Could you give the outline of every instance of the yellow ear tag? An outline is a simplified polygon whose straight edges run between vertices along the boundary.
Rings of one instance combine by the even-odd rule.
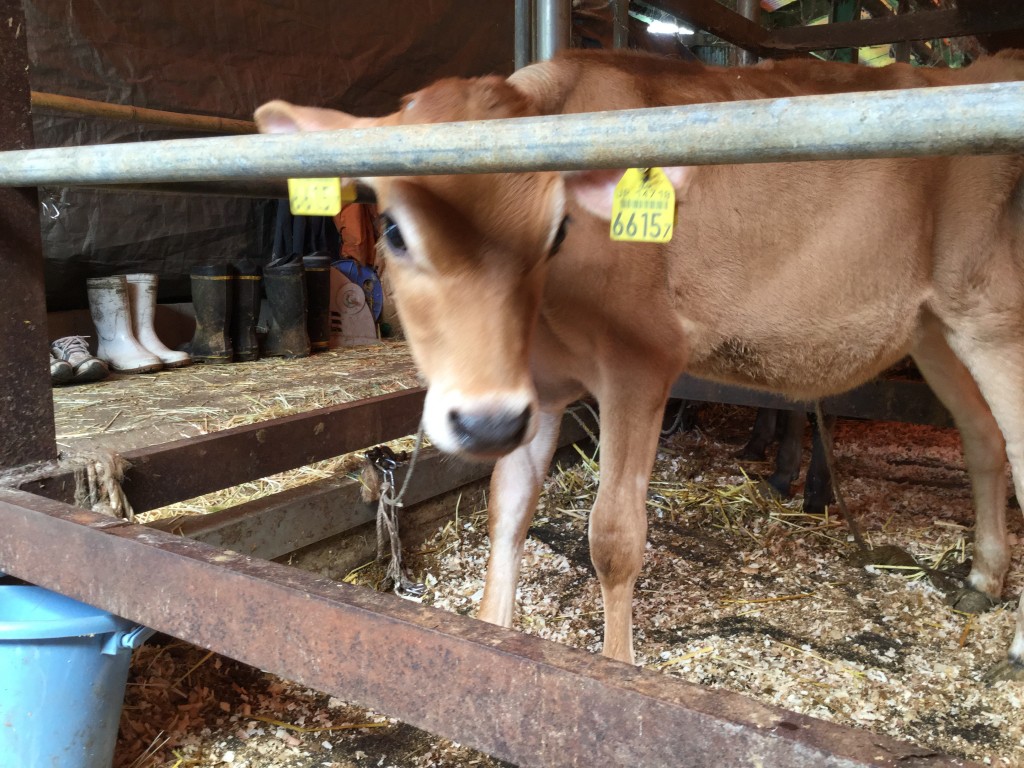
[[[611,239],[617,241],[648,242],[666,243],[672,238],[675,215],[675,191],[670,181],[660,168],[628,168],[614,190],[610,233]]]
[[[288,185],[290,208],[292,215],[313,216],[334,216],[340,212],[342,203],[340,179],[336,178],[312,178],[288,179]]]
[[[356,184],[352,181],[341,186],[340,197],[341,202],[343,205],[353,203],[357,200],[357,195]]]

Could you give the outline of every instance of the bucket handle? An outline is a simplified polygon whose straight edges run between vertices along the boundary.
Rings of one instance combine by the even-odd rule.
[[[129,630],[113,633],[108,637],[101,650],[101,654],[114,656],[126,649],[133,650],[142,646],[157,630],[142,626],[137,626]]]

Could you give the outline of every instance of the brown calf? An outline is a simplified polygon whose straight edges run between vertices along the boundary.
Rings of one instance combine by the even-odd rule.
[[[480,457],[500,457],[492,481],[489,566],[480,617],[507,626],[512,619],[523,545],[564,407],[587,390],[601,402],[601,489],[590,518],[590,544],[605,603],[605,654],[628,662],[633,658],[631,600],[646,540],[645,495],[669,386],[683,373],[778,392],[801,401],[850,390],[908,353],[959,424],[977,515],[973,569],[957,605],[973,611],[999,599],[1010,558],[1005,528],[1007,452],[1020,500],[1024,494],[1024,158],[987,156],[665,168],[678,193],[675,238],[666,245],[612,243],[608,236],[611,192],[622,171],[410,177],[363,179],[377,191],[401,315],[415,357],[430,384],[423,422],[433,442],[445,451]],[[881,70],[799,61],[725,70],[637,55],[573,52],[502,78],[445,79],[408,98],[399,112],[375,120],[272,101],[255,114],[264,133],[484,119],[861,90],[1024,79],[1024,61],[1009,55],[984,60],[963,71],[923,70],[897,65]],[[1000,674],[1020,677],[1024,655],[1024,599],[1016,635]]]

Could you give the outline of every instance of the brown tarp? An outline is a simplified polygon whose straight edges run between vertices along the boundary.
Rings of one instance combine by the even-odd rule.
[[[513,4],[507,0],[394,0],[366,3],[319,0],[210,0],[206,2],[156,2],[152,0],[25,0],[33,90],[157,109],[249,119],[255,106],[274,97],[365,114],[383,114],[393,109],[401,96],[445,75],[510,74],[513,63]],[[270,247],[267,202],[217,197],[187,197],[55,188],[41,190],[48,308],[54,310],[85,306],[85,277],[135,271],[161,274],[161,301],[188,299],[188,268],[196,264],[226,261],[248,253],[264,260]],[[41,110],[33,116],[37,146],[63,146],[187,137],[194,134],[97,118],[79,118]]]

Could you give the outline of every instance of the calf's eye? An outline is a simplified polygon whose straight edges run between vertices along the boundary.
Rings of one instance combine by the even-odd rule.
[[[549,257],[554,256],[559,250],[566,236],[567,226],[570,220],[568,216],[563,218],[563,219],[556,233],[549,253]]]
[[[397,255],[403,255],[407,254],[407,246],[405,242],[400,229],[397,224],[387,212],[380,215],[380,226],[382,235],[385,239],[390,249]]]

